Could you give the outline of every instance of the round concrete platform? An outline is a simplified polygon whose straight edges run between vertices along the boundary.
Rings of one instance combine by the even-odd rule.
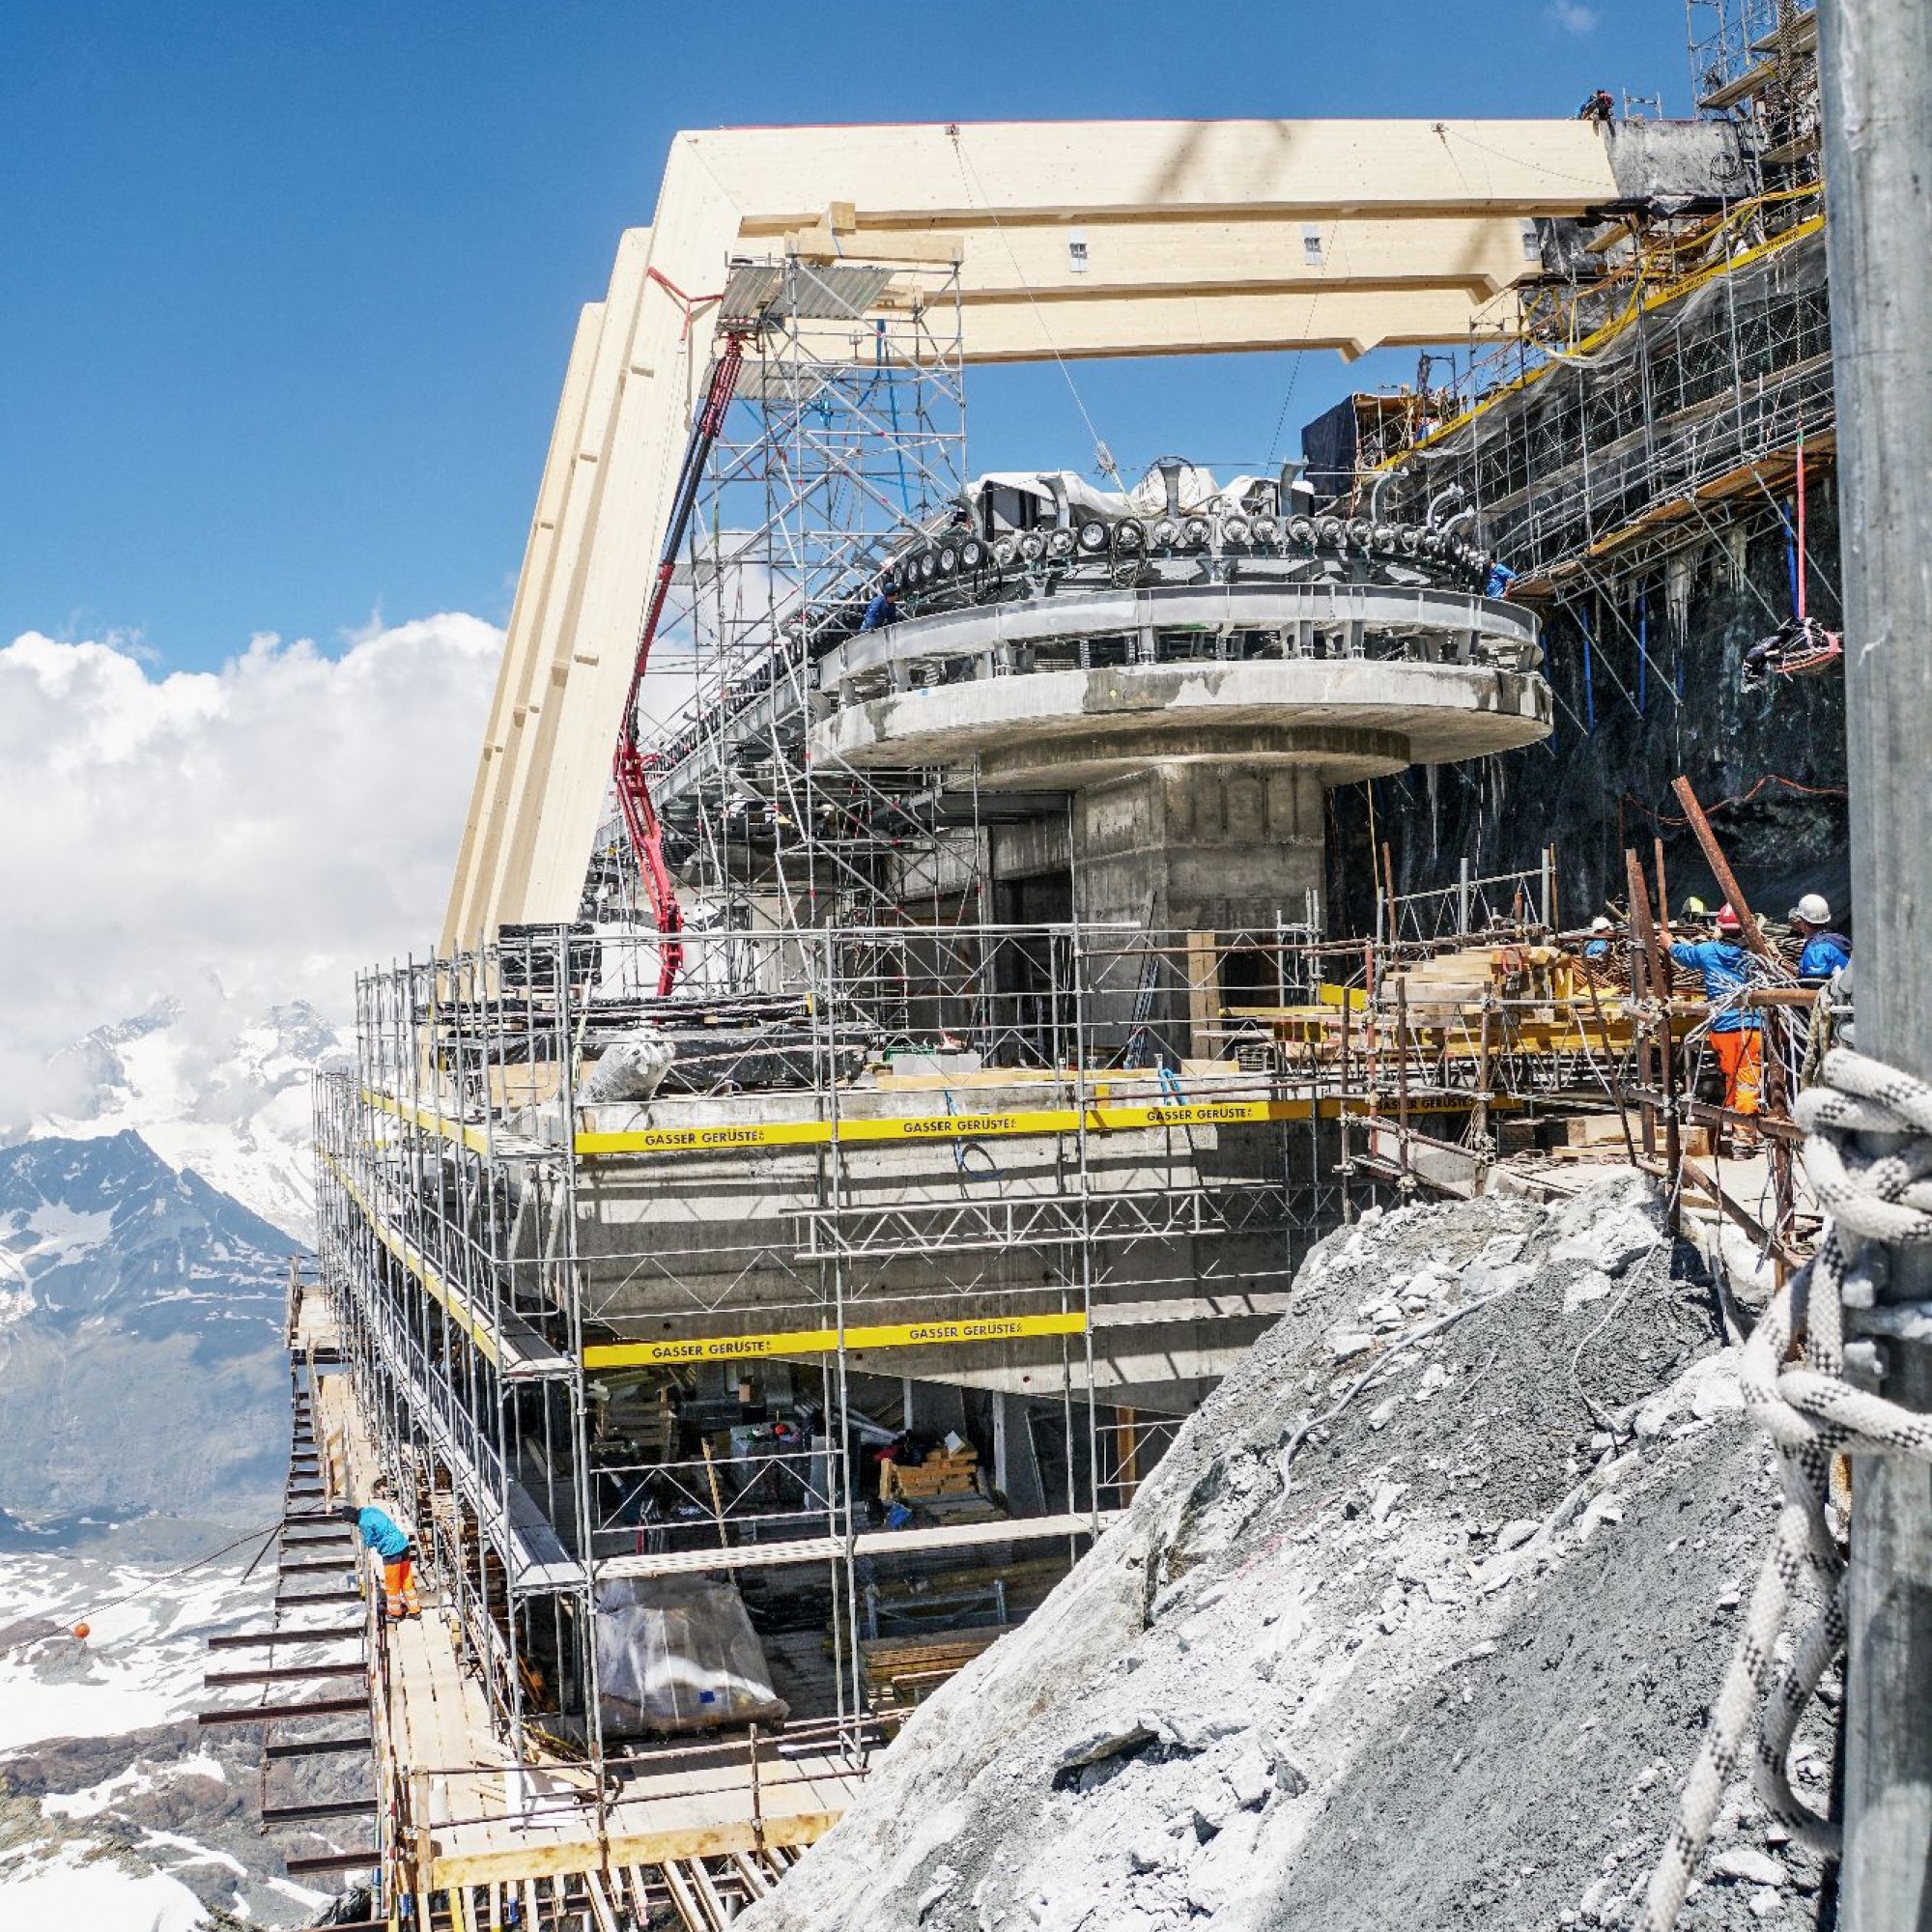
[[[980,606],[902,622],[850,639],[820,662],[819,686],[837,704],[810,731],[813,755],[854,765],[978,763],[981,784],[1079,790],[1160,761],[1296,765],[1330,784],[1517,748],[1548,735],[1550,693],[1538,671],[1537,617],[1520,606],[1432,586],[1238,582],[1220,585],[1117,588]]]
[[[1331,784],[1519,748],[1548,736],[1552,712],[1548,685],[1535,672],[1394,660],[1310,658],[1038,671],[933,685],[848,704],[813,726],[812,755],[852,764],[958,765],[977,759],[982,785],[1078,789],[1158,763],[1236,761],[1247,765],[1288,764],[1310,770]]]
[[[897,623],[851,638],[819,661],[819,686],[841,695],[869,696],[882,680],[901,685],[910,677],[950,666],[974,675],[994,675],[1028,649],[1058,641],[1137,640],[1139,658],[1152,662],[1160,637],[1183,634],[1220,638],[1258,633],[1271,636],[1281,656],[1407,656],[1433,661],[1489,663],[1511,670],[1534,670],[1540,662],[1537,617],[1523,606],[1438,587],[1319,582],[1236,582],[1229,583],[1084,590],[957,609]]]

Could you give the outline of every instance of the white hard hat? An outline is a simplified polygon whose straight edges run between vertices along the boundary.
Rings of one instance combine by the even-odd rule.
[[[1613,929],[1612,922],[1605,916],[1600,915],[1592,920],[1591,928],[1592,932],[1607,932]]]
[[[1788,915],[1788,920],[1819,926],[1829,925],[1832,916],[1830,904],[1822,895],[1808,894],[1801,897]]]

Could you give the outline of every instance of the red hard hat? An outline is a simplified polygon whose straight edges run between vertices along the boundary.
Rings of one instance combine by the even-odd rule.
[[[1719,930],[1732,931],[1742,930],[1740,920],[1728,902],[1720,906],[1715,917],[1715,924]]]

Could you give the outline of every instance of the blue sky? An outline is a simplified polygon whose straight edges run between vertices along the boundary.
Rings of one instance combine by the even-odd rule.
[[[909,5],[673,7],[646,0],[379,4],[311,0],[13,0],[0,88],[0,640],[31,627],[64,639],[134,634],[169,668],[218,665],[265,630],[338,648],[360,627],[454,610],[505,618],[577,305],[602,292],[618,231],[648,218],[669,136],[683,125],[1121,116],[1564,115],[1597,83],[1690,104],[1679,0],[1359,0],[1344,5],[1274,0],[1242,11],[1117,0],[1105,8],[980,12]],[[1323,355],[1076,365],[1083,399],[1123,466],[1170,448],[1216,463],[1262,456],[1289,399],[1285,436],[1357,383],[1401,380],[1414,358],[1391,354],[1351,370]],[[972,465],[1087,464],[1092,444],[1058,371],[976,371],[969,390]]]

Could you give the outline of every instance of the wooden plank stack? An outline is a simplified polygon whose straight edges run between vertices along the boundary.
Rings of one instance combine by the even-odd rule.
[[[890,1461],[881,1464],[881,1501],[915,1503],[938,1498],[981,1493],[982,1486],[977,1453],[969,1443],[954,1450],[929,1456],[916,1467]]]
[[[859,1645],[863,1690],[869,1710],[880,1715],[908,1712],[1006,1634],[998,1628],[923,1634],[918,1636],[862,1639]]]

